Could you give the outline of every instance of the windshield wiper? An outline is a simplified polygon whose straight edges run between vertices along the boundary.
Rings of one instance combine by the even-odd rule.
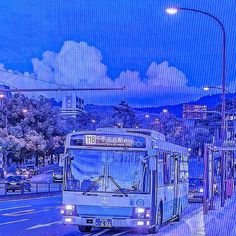
[[[121,187],[114,179],[112,176],[108,176],[108,180],[109,178],[110,180],[118,189],[123,195],[127,196],[127,194]]]
[[[106,176],[102,175],[98,177],[98,179],[93,182],[88,189],[83,192],[83,196],[84,195],[91,191],[91,189],[97,185],[102,179],[105,179],[105,177]],[[127,196],[127,194],[121,187],[114,179],[112,176],[108,176],[108,178],[118,189],[123,195]]]
[[[97,185],[100,181],[100,180],[104,179],[104,175],[100,176],[99,175],[98,179],[93,182],[88,189],[83,192],[84,195],[89,192],[90,192],[91,189]]]

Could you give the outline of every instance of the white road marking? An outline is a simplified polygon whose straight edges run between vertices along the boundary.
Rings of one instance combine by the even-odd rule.
[[[26,205],[22,206],[13,207],[5,208],[0,208],[0,211],[3,211],[16,209],[23,208],[32,207],[32,205]]]
[[[31,220],[29,219],[20,219],[22,220],[17,220],[8,222],[0,223],[0,226],[10,224],[14,224],[15,223]]]
[[[30,210],[25,210],[19,211],[8,213],[0,214],[3,216],[12,216],[16,214],[27,213],[29,213],[30,211],[30,213],[34,211],[36,209],[28,209]]]
[[[92,235],[94,236],[98,236],[103,234],[107,232],[108,231],[110,231],[110,229],[106,229],[102,231]]]
[[[29,214],[33,214],[43,212],[49,211],[50,209],[41,210],[37,210],[33,209],[34,210],[23,211],[11,213],[3,214],[1,215],[8,216],[20,216]]]
[[[25,201],[29,200],[27,201],[31,200],[29,201],[40,199],[54,198],[57,197],[57,198],[62,194],[59,194],[55,196],[42,197],[34,198],[23,199],[11,200],[7,200],[7,202],[8,202],[19,201],[17,202],[21,201]],[[0,205],[2,201],[3,202],[5,202],[0,200]]]
[[[113,234],[113,236],[117,236],[125,234],[131,231],[132,230],[129,230],[115,234]]]
[[[40,228],[47,227],[52,225],[61,224],[61,221],[55,221],[57,222],[53,222],[45,224],[39,224],[26,229],[24,230],[30,230]]]
[[[55,206],[51,207],[43,207],[43,209],[60,209],[62,207],[60,206]]]

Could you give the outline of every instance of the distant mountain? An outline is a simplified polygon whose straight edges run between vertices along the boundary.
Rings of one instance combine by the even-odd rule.
[[[97,113],[110,114],[113,112],[113,108],[114,106],[98,105],[90,104],[86,104],[85,107],[85,111],[92,113],[95,112],[93,113],[99,112]]]
[[[197,100],[186,103],[183,103],[175,105],[170,105],[155,107],[150,107],[134,108],[139,114],[148,113],[156,114],[160,113],[163,109],[167,109],[169,112],[174,114],[178,117],[180,118],[182,117],[183,109],[183,104],[190,104],[207,105],[208,109],[211,110],[218,104],[221,103],[221,95],[219,94],[215,94],[217,95],[212,95],[204,96]],[[85,107],[85,111],[91,112],[91,113],[95,112],[107,114],[111,114],[113,111],[113,106],[102,105],[86,104]],[[53,106],[60,107],[62,106],[62,102],[60,100],[59,102],[52,98],[50,100]],[[226,99],[229,99],[236,98],[236,93],[232,94],[226,94]]]
[[[214,109],[214,108],[217,104],[221,103],[221,95],[219,94],[215,94],[217,95],[212,95],[204,96],[199,99],[195,101],[192,101],[187,103],[183,103],[175,105],[169,105],[157,107],[136,108],[135,109],[135,110],[149,113],[160,113],[163,109],[167,109],[169,112],[174,114],[178,117],[180,118],[182,117],[183,109],[183,104],[192,104],[205,105],[207,106],[209,110]],[[236,98],[236,94],[235,93],[233,94],[226,94],[226,99],[229,99]]]

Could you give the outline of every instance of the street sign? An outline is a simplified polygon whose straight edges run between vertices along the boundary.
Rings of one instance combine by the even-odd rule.
[[[205,105],[188,104],[184,104],[183,107],[183,119],[194,119],[192,120],[201,119],[207,119],[207,106]]]

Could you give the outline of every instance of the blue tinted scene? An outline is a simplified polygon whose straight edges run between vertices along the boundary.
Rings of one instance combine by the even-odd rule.
[[[1,0],[0,5],[0,198],[0,236],[127,236],[146,235],[169,236],[236,236],[236,80],[236,9],[234,0],[92,0]]]

